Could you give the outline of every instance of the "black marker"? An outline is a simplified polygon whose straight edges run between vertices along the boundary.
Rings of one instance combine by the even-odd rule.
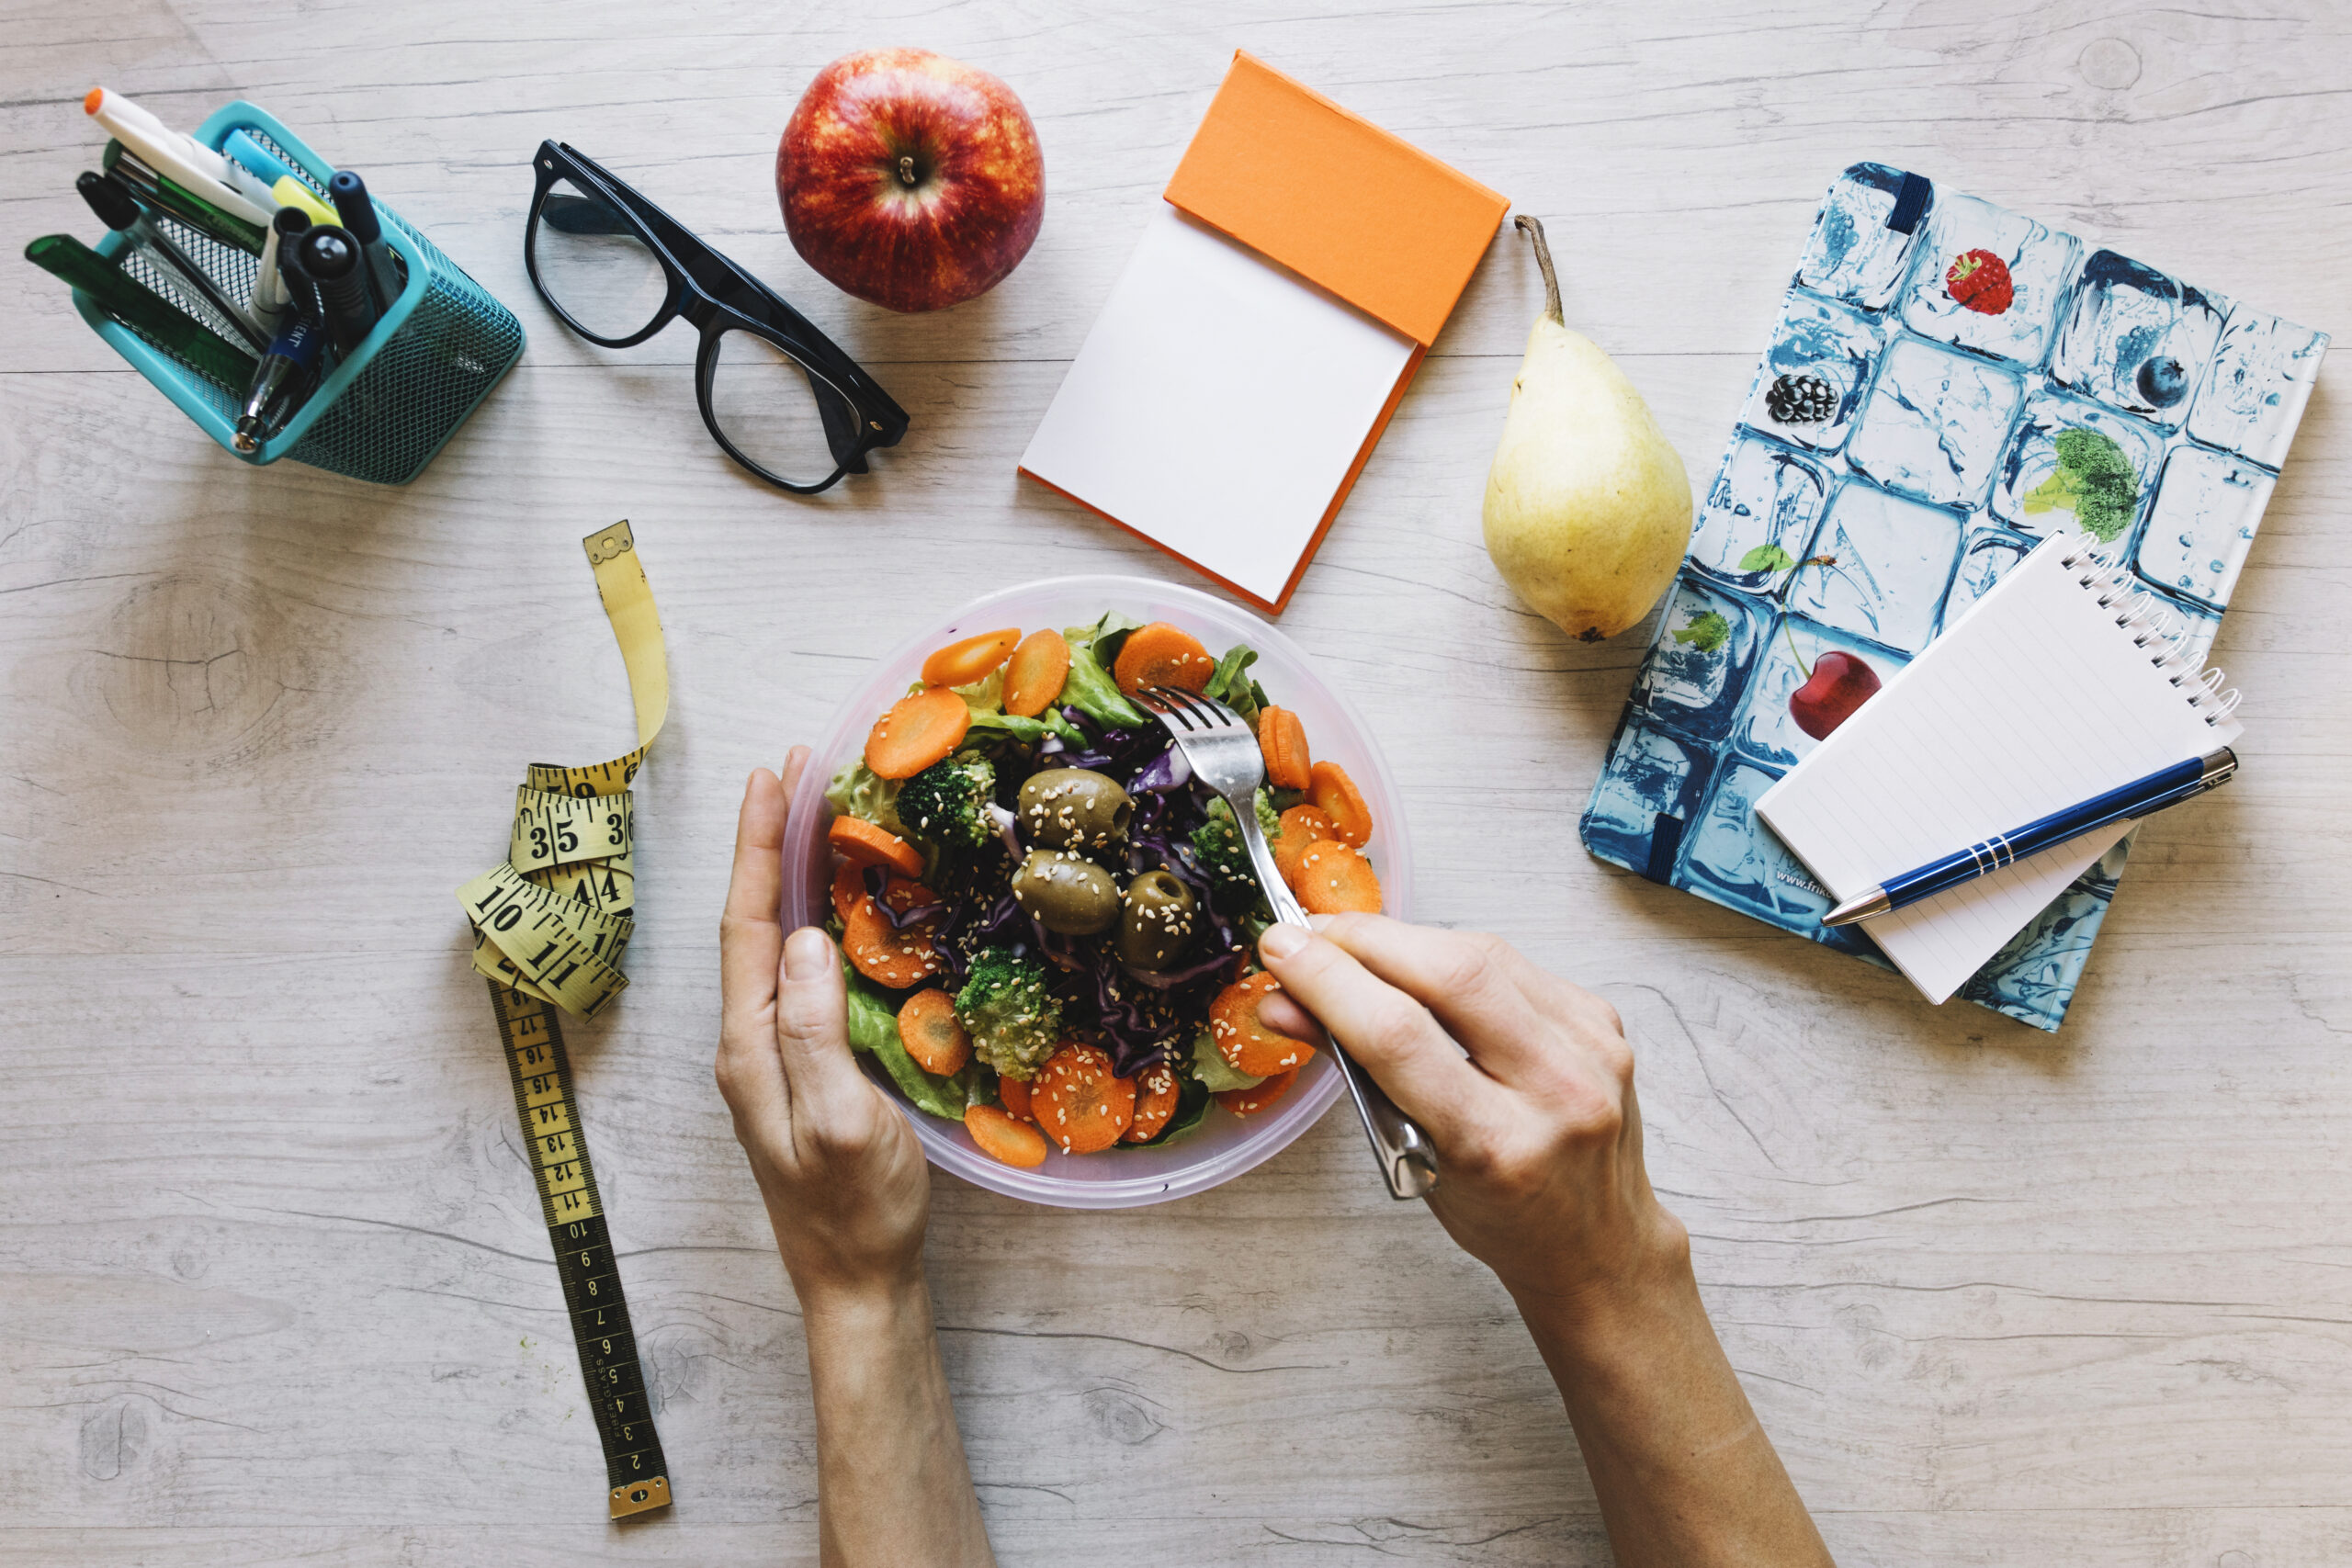
[[[379,318],[370,291],[359,245],[349,232],[334,225],[314,225],[303,237],[298,249],[301,267],[317,288],[325,316],[325,322],[339,355],[347,355],[364,340]]]
[[[318,310],[315,292],[301,271],[298,253],[300,242],[312,224],[307,211],[290,206],[278,209],[270,226],[275,244],[265,242],[265,260],[272,265],[272,282],[279,312],[290,310],[299,316],[317,318]]]
[[[331,178],[328,189],[345,227],[363,250],[368,280],[379,311],[389,311],[405,287],[405,269],[389,243],[382,237],[377,210],[359,174],[349,171],[340,171]]]

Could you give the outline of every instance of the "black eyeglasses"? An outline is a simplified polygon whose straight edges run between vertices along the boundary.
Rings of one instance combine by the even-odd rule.
[[[701,334],[696,370],[696,399],[707,429],[730,457],[763,479],[797,494],[822,492],[847,473],[867,472],[866,452],[898,444],[910,423],[908,414],[851,359],[783,299],[735,263],[706,245],[624,182],[565,144],[544,141],[535,159],[537,186],[526,221],[526,265],[537,293],[574,332],[601,345],[618,348],[640,344],[683,315]]]

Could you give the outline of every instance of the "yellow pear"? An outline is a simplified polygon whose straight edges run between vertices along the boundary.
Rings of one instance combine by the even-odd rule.
[[[1553,260],[1540,221],[1521,214],[1515,223],[1532,237],[1547,301],[1530,334],[1486,491],[1483,514],[1485,540],[1499,573],[1529,605],[1574,637],[1595,642],[1637,625],[1668,589],[1688,546],[1693,519],[1687,471],[1636,389],[1598,346],[1565,325]]]

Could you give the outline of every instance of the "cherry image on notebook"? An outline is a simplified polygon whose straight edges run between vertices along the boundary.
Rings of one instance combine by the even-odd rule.
[[[1794,724],[1816,739],[1826,739],[1883,686],[1880,677],[1869,664],[1855,655],[1833,649],[1820,654],[1807,681],[1789,695],[1788,707]]]

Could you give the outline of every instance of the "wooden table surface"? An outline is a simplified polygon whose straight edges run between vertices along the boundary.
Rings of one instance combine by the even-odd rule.
[[[525,361],[416,483],[378,490],[289,464],[249,470],[212,447],[82,326],[51,280],[14,264],[0,292],[0,1561],[28,1563],[720,1564],[814,1561],[813,1439],[797,1314],[713,1082],[717,919],[742,776],[816,729],[877,653],[978,592],[1049,572],[1177,569],[1014,476],[1013,466],[1238,45],[1484,180],[1551,224],[1573,321],[1620,359],[1702,482],[1723,443],[1822,186],[1847,162],[1875,157],[2063,224],[2298,321],[2341,331],[2352,258],[2352,15],[2312,0],[2142,10],[2109,0],[1755,5],[1152,4],[285,4],[280,0],[16,1],[0,54],[0,197],[10,240],[96,227],[71,187],[100,146],[75,100],[100,81],[188,126],[232,96],[257,100],[370,184],[521,316]],[[2342,804],[2352,744],[2344,644],[2352,402],[2322,380],[2216,649],[2247,695],[2243,782],[2146,829],[2065,1031],[2051,1038],[1588,859],[1575,824],[1647,634],[1577,647],[1516,604],[1478,543],[1480,489],[1539,284],[1531,255],[1507,231],[1477,275],[1283,623],[1369,715],[1408,797],[1425,919],[1496,929],[1618,1005],[1635,1040],[1653,1175],[1695,1235],[1698,1269],[1733,1362],[1845,1563],[2293,1566],[2352,1561],[2352,841]],[[1388,1201],[1344,1110],[1266,1166],[1207,1196],[1125,1214],[1034,1209],[936,1177],[929,1258],[951,1378],[993,1536],[1006,1562],[1603,1563],[1608,1549],[1556,1398],[1504,1294],[1419,1208]],[[665,622],[675,705],[638,795],[640,918],[627,998],[572,1035],[582,1092],[680,1502],[630,1529],[603,1523],[602,1471],[493,1034],[451,889],[497,858],[522,765],[622,750],[629,703],[576,540],[619,515],[633,519]],[[528,288],[519,250],[531,149],[549,135],[597,154],[794,299],[905,402],[913,431],[873,474],[811,502],[768,491],[721,459],[694,412],[686,332],[610,356],[569,337]],[[768,174],[777,132],[815,67],[856,47],[925,44],[1004,75],[1036,118],[1050,175],[1043,238],[994,294],[942,316],[891,317],[815,279],[782,235]]]

